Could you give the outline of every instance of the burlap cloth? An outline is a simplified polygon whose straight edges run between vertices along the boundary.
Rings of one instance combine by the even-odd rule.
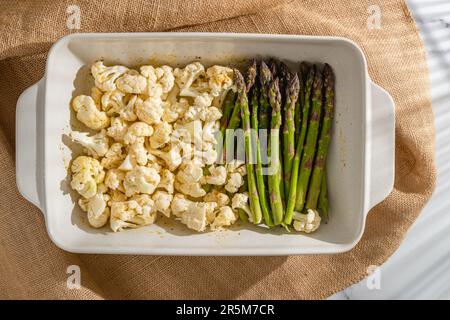
[[[0,223],[0,298],[76,298],[95,299],[128,298],[191,299],[274,298],[278,299],[323,298],[363,278],[369,265],[381,265],[394,252],[433,191],[435,180],[433,119],[429,96],[427,70],[424,51],[414,22],[404,2],[400,0],[317,1],[223,0],[214,4],[211,0],[136,1],[14,1],[0,0]],[[49,48],[56,39],[71,32],[66,26],[67,5],[77,4],[81,9],[81,32],[180,31],[195,31],[246,32],[344,36],[353,39],[362,47],[367,57],[370,75],[374,81],[390,92],[396,102],[396,171],[394,191],[387,199],[370,212],[363,238],[356,248],[345,254],[333,255],[286,257],[185,257],[153,256],[81,255],[67,253],[56,247],[47,236],[42,213],[19,195],[15,181],[14,147],[15,105],[20,92],[43,77],[45,60]],[[69,290],[66,285],[68,265],[80,265],[82,288]],[[368,8],[374,4],[381,8],[381,30],[367,28]]]

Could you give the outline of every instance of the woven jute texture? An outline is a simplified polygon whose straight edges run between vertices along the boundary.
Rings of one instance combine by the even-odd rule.
[[[363,278],[369,265],[381,265],[396,249],[431,195],[435,183],[433,118],[429,96],[428,79],[424,50],[415,25],[403,0],[320,1],[223,0],[217,2],[208,0],[114,1],[14,1],[0,0],[0,250],[0,298],[115,299],[127,298],[146,299],[201,299],[268,298],[281,299],[324,298]],[[23,90],[43,77],[47,51],[55,40],[74,31],[67,28],[68,5],[79,5],[81,16],[81,32],[185,31],[218,32],[245,32],[316,35],[336,35],[350,38],[360,45],[366,55],[371,78],[391,94],[396,104],[396,147],[395,186],[390,196],[369,213],[363,239],[349,253],[334,255],[282,257],[198,257],[87,255],[70,254],[56,247],[47,236],[44,219],[40,211],[20,196],[15,184],[15,110],[17,98]],[[67,289],[67,268],[77,264],[81,270],[81,289]],[[368,29],[369,6],[379,5],[381,16],[381,29]]]

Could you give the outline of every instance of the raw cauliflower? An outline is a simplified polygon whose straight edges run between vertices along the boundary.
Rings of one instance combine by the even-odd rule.
[[[97,193],[92,197],[88,199],[79,198],[79,205],[83,211],[87,212],[88,221],[91,226],[95,228],[99,228],[104,226],[107,222],[110,216],[110,208],[106,205],[110,197],[107,193],[106,195],[107,188],[103,185],[99,185]]]
[[[127,133],[129,125],[126,121],[119,117],[115,117],[111,118],[111,123],[110,127],[107,128],[107,134],[108,136],[113,138],[116,142],[122,142],[124,139],[126,133]]]
[[[121,91],[125,93],[139,94],[143,94],[147,92],[147,79],[143,76],[136,72],[128,72],[123,75],[117,79],[116,84],[117,88]]]
[[[155,223],[156,217],[156,212],[153,207],[154,203],[148,194],[135,196],[128,201],[117,202],[113,201],[110,202],[111,209],[110,226],[114,232],[120,231],[126,228],[135,228]]]
[[[224,206],[219,208],[215,218],[211,225],[210,224],[211,230],[215,230],[220,229],[224,227],[232,225],[237,220],[237,216],[229,206]]]
[[[303,214],[298,212],[294,212],[293,219],[294,219],[293,226],[295,230],[300,232],[311,233],[315,231],[319,228],[321,220],[321,218],[318,211],[312,209],[308,209],[306,214]]]
[[[128,71],[129,69],[123,66],[116,66],[106,67],[103,63],[103,61],[98,61],[92,65],[91,70],[92,75],[93,75],[96,87],[105,92],[108,91],[112,91],[116,89],[116,85],[115,81],[122,75]]]
[[[163,191],[156,191],[151,197],[154,202],[154,209],[164,214],[165,216],[170,217],[170,207],[173,197],[173,195],[167,192]]]
[[[105,66],[101,60],[92,65],[91,70],[95,85],[91,90],[91,96],[82,95],[73,99],[72,104],[78,120],[96,132],[91,134],[74,131],[69,134],[73,140],[83,146],[84,155],[73,160],[71,185],[82,197],[78,202],[86,213],[90,224],[97,228],[109,223],[111,229],[116,232],[128,228],[135,228],[154,223],[157,213],[178,219],[189,228],[196,231],[215,230],[232,225],[237,219],[236,209],[246,210],[250,217],[247,194],[235,194],[242,185],[246,167],[240,163],[215,165],[218,156],[216,134],[219,130],[222,115],[221,102],[230,89],[236,89],[233,85],[233,69],[220,66],[213,66],[207,69],[199,62],[194,62],[182,68],[142,66],[139,71],[122,66]]]
[[[176,194],[172,200],[171,209],[172,213],[177,217],[179,217],[181,222],[191,229],[201,232],[205,231],[208,223],[214,221],[214,212],[217,206],[217,204],[213,202],[197,202],[191,201],[185,198],[184,195]]]
[[[211,166],[210,168],[209,166],[209,171],[210,175],[206,177],[206,183],[213,185],[222,185],[226,183],[227,176],[227,172],[225,167],[223,166],[216,166],[218,167]]]
[[[207,202],[213,202],[217,203],[219,207],[227,206],[228,205],[230,201],[229,196],[225,193],[220,192],[218,189],[212,189],[211,191],[206,194],[203,198],[204,201]]]
[[[95,135],[90,137],[86,132],[71,131],[70,136],[72,140],[78,143],[83,146],[86,150],[87,154],[96,158],[103,157],[108,152],[109,148],[109,139],[106,134],[106,130],[102,129],[100,132]]]
[[[109,125],[109,119],[105,112],[99,110],[99,109],[92,97],[84,95],[79,96],[75,97],[72,103],[73,108],[76,113],[77,119],[89,128],[96,130],[100,129],[105,128]]]
[[[206,72],[207,77],[211,91],[211,94],[215,97],[219,96],[223,92],[229,90],[233,84],[233,79],[234,73],[231,68],[215,65],[216,66],[209,67]]]
[[[135,105],[136,114],[139,120],[143,121],[151,125],[161,123],[161,119],[164,113],[164,109],[162,101],[160,97],[148,97],[145,101],[140,98],[137,99]]]
[[[191,87],[196,79],[201,75],[204,75],[205,71],[204,66],[198,62],[193,62],[195,63],[188,64],[185,68],[181,69],[177,68],[174,71],[175,81],[180,89],[180,96],[186,96],[195,97],[200,93],[195,89]]]
[[[148,137],[152,135],[153,133],[153,129],[151,126],[144,122],[136,122],[129,126],[129,127],[126,133],[123,138],[123,141],[127,144],[132,144],[138,142],[140,137]]]
[[[73,174],[71,182],[71,187],[81,195],[85,198],[90,198],[94,196],[97,192],[97,184],[103,182],[105,175],[105,173],[99,161],[91,157],[85,156],[79,156],[72,162],[71,170]]]
[[[243,210],[248,216],[250,222],[252,222],[253,221],[251,211],[249,205],[249,201],[248,194],[246,193],[235,193],[232,199],[232,209],[236,210],[239,209]]]
[[[117,167],[121,164],[125,157],[125,155],[123,152],[122,148],[123,148],[122,144],[118,143],[113,143],[104,156],[101,160],[101,164],[103,168],[108,169],[116,168]]]
[[[141,166],[137,166],[130,171],[126,173],[125,179],[123,183],[126,195],[130,196],[141,193],[150,195],[154,192],[160,181],[160,176],[157,171],[153,168]]]
[[[156,125],[155,130],[153,134],[149,139],[151,148],[156,149],[157,149],[166,144],[170,141],[170,135],[172,132],[172,127],[169,123],[165,122],[159,123],[161,124]]]

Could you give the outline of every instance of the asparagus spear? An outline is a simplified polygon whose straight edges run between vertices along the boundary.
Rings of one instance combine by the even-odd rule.
[[[253,223],[257,224],[261,222],[262,216],[258,193],[256,185],[254,169],[251,158],[252,154],[251,128],[250,123],[250,113],[248,103],[248,99],[243,76],[236,68],[234,71],[238,97],[238,102],[240,106],[243,130],[245,135],[244,136],[246,159],[247,180],[248,184],[250,208],[252,213],[252,217]]]
[[[259,124],[259,128],[264,129],[268,129],[270,126],[270,121],[269,116],[270,118],[271,109],[268,96],[269,96],[269,91],[270,83],[272,79],[272,74],[265,62],[261,61],[259,76],[261,92],[260,90],[259,110],[258,119]]]
[[[231,118],[231,115],[234,109],[236,97],[236,93],[232,90],[229,90],[223,104],[222,115],[221,121],[220,124],[220,131],[222,135],[223,138],[225,134],[225,132],[226,128],[227,130],[228,123]]]
[[[272,174],[268,175],[268,185],[274,225],[278,225],[281,224],[283,219],[283,206],[281,194],[280,164],[279,155],[278,157],[271,152],[275,150],[279,151],[279,131],[281,123],[281,95],[279,89],[279,82],[276,78],[271,84],[269,94],[270,103],[272,108],[271,119],[271,129],[269,146],[270,166],[272,170]]]
[[[308,63],[304,61],[300,63],[300,70],[298,75],[300,82],[299,98],[297,100],[294,119],[295,127],[296,128],[295,135],[295,143],[296,145],[300,136],[300,131],[302,119],[302,115],[301,111],[304,107],[305,103],[305,95],[306,89],[305,91],[307,79],[310,69],[310,67]]]
[[[319,128],[322,110],[322,74],[319,72],[315,72],[314,82],[311,94],[312,94],[312,104],[311,115],[307,132],[306,142],[302,156],[298,181],[296,202],[295,206],[295,210],[299,212],[303,210],[314,160],[316,145],[319,134]]]
[[[256,165],[255,169],[257,186],[260,202],[262,212],[264,220],[267,226],[273,226],[272,219],[270,213],[268,200],[266,196],[266,190],[263,172],[261,154],[260,141],[258,136],[256,136]],[[252,102],[251,123],[252,129],[258,133],[258,116],[259,94],[259,89],[258,85],[254,85],[252,93]]]
[[[329,64],[325,64],[323,71],[325,101],[323,122],[320,134],[315,161],[310,184],[307,196],[306,205],[306,209],[316,209],[320,190],[320,186],[322,181],[324,168],[328,151],[328,148],[330,140],[330,131],[332,122],[334,107],[334,74]]]
[[[318,204],[319,213],[321,214],[322,219],[326,222],[328,219],[328,212],[329,208],[328,199],[327,180],[326,167],[322,178],[321,187],[319,195]]]
[[[305,90],[305,102],[302,109],[302,119],[300,131],[300,135],[297,142],[295,155],[292,166],[291,178],[288,198],[285,217],[284,223],[288,225],[291,224],[297,197],[297,184],[299,176],[298,172],[303,151],[305,137],[307,132],[310,104],[310,98],[313,81],[315,73],[315,65],[310,70],[307,79]]]
[[[290,77],[290,81],[286,87],[285,121],[283,128],[283,157],[284,163],[283,167],[284,173],[284,184],[285,194],[289,196],[289,186],[291,174],[293,160],[295,155],[295,129],[299,130],[295,127],[294,118],[295,106],[298,98],[299,90],[299,79],[296,73],[294,76]]]

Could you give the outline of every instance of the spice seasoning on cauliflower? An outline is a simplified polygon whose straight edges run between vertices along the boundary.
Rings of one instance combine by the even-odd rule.
[[[92,65],[91,70],[95,85],[91,90],[91,96],[83,95],[75,97],[72,104],[78,120],[98,133],[91,134],[75,131],[70,133],[71,138],[82,146],[84,154],[73,160],[71,187],[81,195],[79,206],[86,212],[89,224],[96,228],[109,224],[114,232],[129,228],[136,228],[154,223],[158,214],[177,219],[190,229],[200,232],[207,230],[216,230],[232,225],[237,219],[237,208],[248,208],[248,198],[245,194],[229,200],[242,184],[245,168],[241,163],[214,166],[217,156],[215,135],[219,130],[222,112],[217,101],[223,98],[233,86],[233,69],[216,65],[207,69],[199,62],[194,62],[182,68],[143,66],[138,71],[122,66],[105,66],[101,60]]]

